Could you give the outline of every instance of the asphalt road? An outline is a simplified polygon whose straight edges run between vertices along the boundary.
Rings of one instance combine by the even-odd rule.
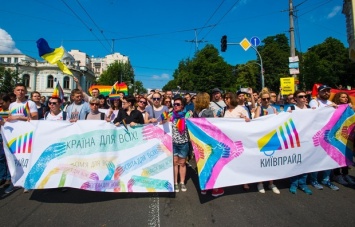
[[[282,194],[278,195],[267,189],[265,195],[257,192],[256,185],[252,183],[250,191],[244,192],[240,186],[229,187],[225,189],[225,195],[215,198],[210,195],[199,195],[197,174],[190,167],[188,171],[187,192],[171,193],[124,193],[120,194],[99,192],[91,192],[74,189],[69,189],[65,193],[60,189],[35,190],[29,193],[24,194],[22,188],[8,195],[4,195],[4,190],[0,189],[0,226],[119,226],[259,226],[355,226],[355,188],[340,186],[340,191],[333,191],[328,188],[318,191],[309,186],[314,191],[313,195],[307,195],[299,190],[295,196],[288,191],[288,180],[278,180],[274,182],[279,188]],[[351,168],[350,175],[355,177],[355,167]]]

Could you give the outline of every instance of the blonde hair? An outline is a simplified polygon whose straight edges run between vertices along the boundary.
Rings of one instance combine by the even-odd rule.
[[[194,111],[198,113],[204,109],[208,108],[210,103],[210,95],[208,93],[204,92],[199,92],[196,96],[194,107]]]
[[[266,94],[270,95],[270,92],[268,88],[266,87],[264,87],[261,91],[259,95],[259,97],[262,97],[262,95]]]

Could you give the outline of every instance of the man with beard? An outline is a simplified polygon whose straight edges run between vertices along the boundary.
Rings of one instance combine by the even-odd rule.
[[[210,103],[210,108],[214,111],[214,115],[218,117],[223,117],[224,115],[224,109],[226,106],[225,102],[223,101],[222,92],[219,88],[214,88],[212,91],[212,100]]]
[[[330,98],[330,87],[326,85],[321,85],[318,89],[318,94],[317,98],[312,100],[309,104],[312,109],[328,107],[337,107],[337,105],[328,99]],[[323,177],[321,183],[326,186],[335,191],[339,190],[339,188],[335,185],[330,182],[330,178],[331,170],[327,170],[323,171]],[[324,189],[322,185],[318,183],[318,172],[315,172],[311,173],[311,182],[312,186],[319,190],[320,190]]]

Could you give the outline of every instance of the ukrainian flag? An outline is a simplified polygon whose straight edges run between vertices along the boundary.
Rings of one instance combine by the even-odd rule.
[[[61,61],[65,53],[65,51],[63,47],[62,46],[58,48],[52,49],[54,48],[50,48],[46,40],[42,38],[41,38],[35,43],[37,43],[37,47],[39,52],[39,56],[51,64],[57,64],[58,67],[66,74],[73,75],[72,73]]]

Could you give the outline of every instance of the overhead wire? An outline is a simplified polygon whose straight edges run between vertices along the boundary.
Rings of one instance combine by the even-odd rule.
[[[219,5],[208,19],[203,26],[204,27],[205,27],[217,12],[223,4],[225,1],[226,0],[223,0]],[[200,31],[201,33],[203,29],[202,29],[197,33],[197,37],[200,33]]]

